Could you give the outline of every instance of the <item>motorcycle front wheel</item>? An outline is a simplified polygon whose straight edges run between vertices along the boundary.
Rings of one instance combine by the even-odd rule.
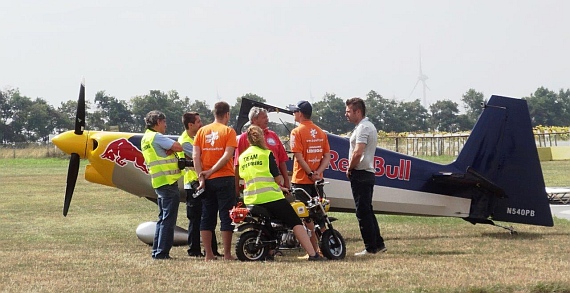
[[[343,259],[346,255],[346,247],[345,242],[341,234],[337,230],[333,229],[328,229],[324,231],[321,237],[320,245],[321,253],[327,258],[331,260],[336,260]]]
[[[264,234],[259,238],[260,242],[256,243],[258,238],[259,231],[253,230],[251,231],[247,231],[240,235],[235,248],[237,258],[242,261],[261,261],[265,260],[269,253],[269,248],[267,244],[268,239]]]

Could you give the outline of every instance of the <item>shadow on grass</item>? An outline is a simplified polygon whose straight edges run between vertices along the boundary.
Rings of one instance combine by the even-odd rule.
[[[566,236],[569,234],[561,232],[543,233],[520,232],[516,233],[518,234],[513,234],[502,232],[495,232],[491,233],[482,233],[482,236],[485,237],[498,239],[515,240],[530,240],[541,239],[547,236]]]

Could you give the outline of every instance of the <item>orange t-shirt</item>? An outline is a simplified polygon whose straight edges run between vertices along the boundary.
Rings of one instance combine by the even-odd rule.
[[[303,122],[291,132],[290,141],[291,151],[294,153],[302,153],[303,158],[312,170],[316,170],[320,164],[324,154],[330,154],[330,147],[326,133],[311,121],[308,120]],[[308,176],[298,163],[296,159],[293,167],[292,182],[298,184],[312,184],[314,183]]]
[[[210,170],[224,154],[226,147],[237,147],[236,133],[234,129],[220,123],[214,122],[199,129],[194,140],[194,145],[199,147],[201,153],[202,171]],[[213,173],[209,178],[210,179],[221,177],[235,176],[233,158],[232,158],[219,170]]]

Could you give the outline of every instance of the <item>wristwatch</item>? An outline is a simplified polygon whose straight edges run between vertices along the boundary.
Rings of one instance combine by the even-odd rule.
[[[308,173],[308,176],[311,177],[314,175],[314,171],[310,171],[312,172]]]

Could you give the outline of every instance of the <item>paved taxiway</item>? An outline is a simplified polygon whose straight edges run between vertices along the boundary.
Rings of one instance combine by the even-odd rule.
[[[557,217],[560,218],[570,220],[570,205],[563,205],[551,204],[550,207],[551,207],[552,215]]]

